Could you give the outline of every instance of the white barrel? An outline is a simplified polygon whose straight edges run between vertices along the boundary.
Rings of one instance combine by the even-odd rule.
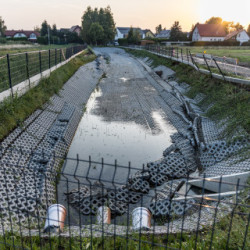
[[[49,232],[47,231],[54,232],[62,232],[64,226],[64,222],[66,217],[66,208],[62,205],[58,204],[54,204],[49,207],[47,211],[47,216],[44,229],[44,232]]]
[[[109,208],[105,206],[100,206],[102,207],[99,207],[97,211],[97,215],[96,220],[97,220],[97,224],[110,224],[111,222],[111,212],[110,208]]]
[[[133,229],[136,230],[143,229],[141,230],[150,229],[151,227],[151,215],[150,211],[146,208],[142,207],[138,207],[132,211],[132,221]]]

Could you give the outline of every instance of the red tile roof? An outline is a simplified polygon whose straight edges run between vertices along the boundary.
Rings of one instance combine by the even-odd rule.
[[[200,36],[205,37],[225,37],[227,35],[225,29],[225,27],[219,24],[197,24],[197,26]]]
[[[225,38],[225,40],[228,40],[235,36],[241,32],[245,30],[238,30],[240,31],[237,30],[235,31],[234,31],[228,34]]]
[[[22,33],[24,34],[29,38],[32,33],[34,33],[37,37],[40,36],[40,33],[35,31],[17,30],[6,30],[5,32],[5,36],[9,36],[12,37],[16,34],[18,33]]]

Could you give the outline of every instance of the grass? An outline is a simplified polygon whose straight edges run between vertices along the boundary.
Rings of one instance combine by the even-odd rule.
[[[197,233],[193,232],[187,233],[186,232],[174,234],[151,235],[151,234],[146,235],[144,234],[133,233],[132,235],[124,236],[109,237],[105,236],[103,241],[102,237],[92,239],[92,249],[96,250],[103,249],[127,249],[131,250],[138,249],[152,249],[152,244],[155,244],[154,249],[166,249],[166,245],[170,249],[234,249],[243,249],[243,245],[245,244],[245,249],[250,249],[250,233],[249,226],[247,223],[250,211],[249,206],[250,205],[248,197],[249,188],[239,195],[239,199],[238,201],[240,205],[236,206],[232,213],[225,217],[215,224],[215,227],[204,228]],[[14,249],[13,245],[17,247],[22,247],[26,249],[59,249],[63,250],[70,249],[91,249],[91,238],[85,237],[60,237],[40,238],[39,236],[29,237],[20,237],[19,235],[15,234],[6,233],[5,236],[0,236],[0,243],[8,245],[5,247],[0,247],[2,249]]]
[[[26,54],[22,52],[28,50],[26,49],[19,50],[20,54],[9,54],[10,64],[10,71],[12,86],[14,86],[19,83],[39,73],[40,73],[40,61],[41,63],[41,71],[47,70],[60,62],[65,60],[66,52],[66,46],[59,46],[53,45],[55,46],[42,46],[38,48],[42,49],[47,49],[39,54],[37,48],[34,49],[30,48],[30,51],[34,50],[37,52],[29,53],[27,55],[28,64],[26,60]],[[5,91],[3,90],[9,89],[9,79],[7,59],[5,56],[0,59],[0,92]],[[62,48],[62,52],[60,55],[60,51],[55,51],[55,48]],[[47,50],[51,48],[51,51]]]
[[[50,97],[57,94],[67,80],[77,71],[79,67],[95,59],[95,55],[88,53],[88,49],[85,52],[71,60],[71,61],[53,72],[51,74],[49,78],[42,79],[38,85],[27,92],[27,93],[20,97],[8,98],[3,101],[0,105],[0,141],[6,136],[15,128],[20,125],[22,125],[23,121],[38,108],[42,108],[43,104],[49,101]]]
[[[205,50],[206,52],[206,54],[210,54],[221,57],[225,57],[224,56],[233,58],[237,59],[241,62],[242,62],[246,63],[250,65],[250,47],[226,47],[211,47],[213,46],[207,47],[200,47],[196,46],[198,47],[179,47],[182,48],[185,52],[187,48],[189,51],[190,49],[191,53],[197,54],[195,53],[204,53]]]
[[[35,45],[31,43],[30,44],[26,44],[23,46],[29,45],[26,47],[21,48],[17,46],[20,44],[13,44],[13,48],[5,47],[7,48],[1,47],[0,49],[0,57],[3,56],[5,56],[7,54],[13,54],[27,52],[43,50],[56,49],[60,49],[75,46],[79,45],[78,44],[74,44],[56,45]],[[7,44],[7,46],[9,45],[11,44]],[[0,45],[1,46],[1,43]]]
[[[227,120],[227,128],[223,135],[229,138],[233,136],[238,128],[243,128],[249,136],[250,130],[250,114],[249,110],[250,102],[250,94],[248,90],[229,83],[224,82],[210,77],[206,75],[201,74],[189,66],[154,55],[149,52],[145,51],[131,50],[127,49],[128,52],[138,57],[147,57],[153,60],[152,67],[155,67],[159,65],[163,65],[174,70],[179,81],[188,83],[191,87],[190,91],[186,93],[190,98],[194,98],[198,93],[202,93],[206,95],[206,98],[198,105],[203,106],[209,106],[212,102],[214,105],[209,110],[206,115],[212,119],[218,121]]]

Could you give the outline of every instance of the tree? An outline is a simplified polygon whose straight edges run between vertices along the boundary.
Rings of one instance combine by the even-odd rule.
[[[205,22],[207,24],[222,24],[222,20],[223,21],[221,17],[212,17]]]
[[[193,24],[190,31],[188,39],[191,41],[192,41],[193,34],[195,27],[198,23],[195,25]]]
[[[7,28],[5,24],[5,22],[0,15],[0,38],[2,35],[3,37]]]
[[[128,35],[127,39],[129,44],[137,44],[141,39],[141,35],[139,29],[140,28],[135,28],[131,27],[128,33]]]
[[[248,35],[250,36],[250,25],[249,23],[247,30]]]
[[[89,33],[91,40],[92,43],[96,45],[102,41],[104,36],[104,30],[102,26],[97,22],[93,23],[92,23],[90,27]]]
[[[170,40],[174,41],[183,40],[184,36],[183,32],[182,34],[182,29],[179,23],[179,21],[175,21],[171,28],[170,35]]]
[[[52,36],[57,36],[57,32],[58,34],[57,29],[57,28],[56,24],[53,24],[51,32]]]
[[[162,25],[160,24],[154,29],[156,30],[156,34],[160,34],[160,33],[162,30]]]
[[[41,34],[41,36],[45,36],[48,35],[48,29],[50,29],[50,27],[47,22],[48,21],[44,20],[41,26],[40,36]]]
[[[114,40],[114,39],[116,32],[115,24],[112,12],[110,6],[106,7],[108,8],[100,8],[100,10],[96,9],[98,8],[93,9],[90,7],[88,7],[84,14],[82,18],[82,37],[85,42],[89,43],[93,42],[92,35],[96,32],[93,32],[93,27],[95,28],[95,27],[99,29],[96,33],[100,32],[100,27],[96,25],[96,24],[92,27],[92,33],[90,33],[90,29],[93,23],[97,23],[102,27],[103,31],[102,40],[98,42],[104,44],[105,44],[110,41]]]
[[[40,32],[40,28],[38,26],[34,26],[34,31],[41,33]]]
[[[234,25],[233,26],[234,29],[238,31],[245,29],[244,28],[239,22]]]
[[[232,23],[234,22],[222,21],[224,20],[220,17],[212,17],[206,21],[206,24],[218,24],[223,26],[225,30],[226,33],[228,34],[231,30],[234,24]]]

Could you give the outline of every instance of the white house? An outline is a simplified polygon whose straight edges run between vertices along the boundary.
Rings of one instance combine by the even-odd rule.
[[[235,31],[228,34],[225,38],[225,40],[229,40],[236,41],[240,42],[241,45],[242,43],[250,41],[250,37],[249,36],[245,30],[238,30],[240,31]]]
[[[222,25],[218,24],[197,24],[193,30],[192,41],[224,41],[225,38],[227,34],[225,29]]]
[[[129,32],[131,28],[129,27],[117,27],[116,30],[117,34],[116,32],[115,41],[117,41],[119,39],[125,38],[127,37]],[[139,32],[141,36],[141,37],[143,40],[146,36],[146,32],[141,30],[140,28],[132,28],[135,30],[139,30]]]
[[[26,38],[31,41],[35,42],[40,35],[40,33],[35,31],[31,31],[17,30],[6,30],[5,33],[6,38]]]

